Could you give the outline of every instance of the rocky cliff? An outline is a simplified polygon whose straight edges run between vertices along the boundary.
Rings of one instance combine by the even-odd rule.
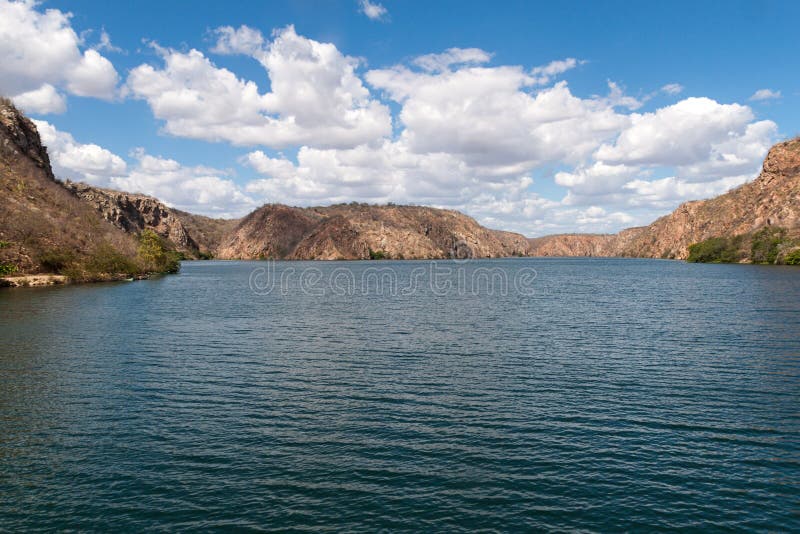
[[[465,257],[501,257],[526,254],[529,246],[523,235],[486,229],[471,218],[456,211],[414,206],[379,206],[354,203],[324,207],[299,208],[268,204],[245,217],[221,245],[217,255],[222,258],[263,258],[268,257],[294,259],[367,259],[371,257],[403,258],[407,259]]]
[[[800,137],[776,145],[769,151],[760,174],[755,180],[712,199],[686,202],[670,214],[656,220],[648,226],[628,229],[614,235],[589,235],[573,234],[550,236],[529,240],[531,245],[530,254],[536,256],[582,256],[586,255],[686,259],[689,245],[714,237],[749,234],[768,225],[787,229],[791,235],[800,233]]]

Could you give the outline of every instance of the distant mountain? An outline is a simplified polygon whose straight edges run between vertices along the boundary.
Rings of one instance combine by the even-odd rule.
[[[222,242],[217,255],[222,258],[350,259],[389,258],[418,259],[433,258],[503,257],[526,254],[529,246],[525,237],[519,234],[487,229],[468,216],[456,211],[415,206],[375,205],[352,203],[324,207],[298,208],[281,205],[266,205],[245,217]]]
[[[718,237],[743,236],[741,260],[748,261],[748,243],[754,233],[766,227],[785,228],[788,238],[800,238],[800,138],[776,144],[769,152],[760,175],[754,180],[713,199],[686,202],[670,214],[658,219],[648,226],[628,229],[614,235],[565,234],[529,239],[531,256],[618,256],[656,258],[687,259],[690,245]]]

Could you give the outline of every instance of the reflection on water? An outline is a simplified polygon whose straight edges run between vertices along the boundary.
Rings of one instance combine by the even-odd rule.
[[[186,262],[181,274],[143,282],[1,291],[0,309],[0,528],[151,529],[264,528],[417,529],[610,529],[713,527],[789,530],[796,526],[800,476],[800,272],[796,269],[638,260],[516,259],[461,264],[468,274],[487,266],[504,270],[511,281],[525,269],[534,270],[533,291],[437,291],[425,282],[412,291],[308,292],[297,278],[280,291],[253,293],[250,279],[259,262]],[[335,269],[348,269],[357,281],[378,262],[312,263],[276,263],[275,273],[314,267],[327,281]],[[415,268],[431,274],[427,262],[379,262],[403,284],[413,280]]]

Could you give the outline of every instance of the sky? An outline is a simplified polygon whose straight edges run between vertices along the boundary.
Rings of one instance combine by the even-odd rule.
[[[35,120],[58,177],[154,196],[179,209],[217,217],[238,217],[268,202],[304,206],[351,202],[419,204],[458,209],[488,226],[535,236],[565,232],[610,232],[648,223],[688,200],[712,197],[754,178],[771,144],[800,134],[800,58],[795,37],[800,1],[587,2],[354,0],[271,2],[124,2],[0,0],[0,90]]]

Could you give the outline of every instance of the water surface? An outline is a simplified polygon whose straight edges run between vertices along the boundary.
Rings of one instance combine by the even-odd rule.
[[[218,528],[318,530],[597,530],[691,528],[786,530],[800,529],[800,269],[687,263],[651,260],[519,259],[437,265],[452,267],[453,285],[445,291],[431,286],[428,262],[278,263],[272,276],[317,268],[323,282],[310,289],[293,276],[270,292],[254,293],[249,280],[260,262],[185,262],[181,274],[140,282],[0,291],[0,529],[189,530]],[[400,289],[360,284],[366,269],[391,268]],[[501,269],[510,284],[464,286],[478,268]],[[324,285],[338,272],[350,272],[357,284],[350,293]],[[512,281],[521,270],[536,271],[531,291],[518,291]]]

